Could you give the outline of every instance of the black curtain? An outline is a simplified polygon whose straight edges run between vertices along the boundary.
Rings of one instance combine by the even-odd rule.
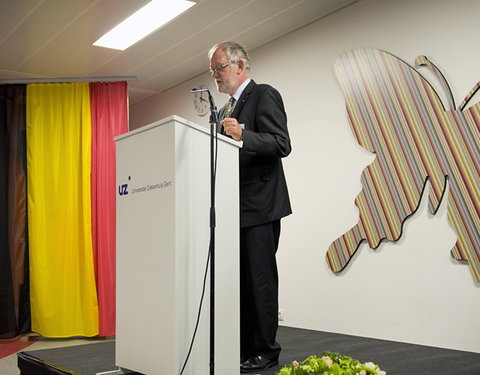
[[[30,320],[27,225],[26,160],[26,85],[0,85],[0,338],[11,338],[23,333],[30,331]]]

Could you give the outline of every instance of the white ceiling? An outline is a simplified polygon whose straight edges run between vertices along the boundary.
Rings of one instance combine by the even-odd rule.
[[[111,77],[137,77],[129,82],[130,103],[135,103],[208,71],[207,52],[212,45],[222,40],[234,40],[245,44],[250,50],[358,1],[354,0],[197,0],[198,4],[140,42],[124,51],[120,51],[92,46],[93,42],[114,26],[150,0],[0,0],[0,83],[10,83],[14,80],[62,78]]]

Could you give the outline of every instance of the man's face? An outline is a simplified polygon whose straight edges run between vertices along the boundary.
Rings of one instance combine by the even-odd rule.
[[[225,52],[220,49],[217,49],[212,56],[210,62],[210,70],[216,70],[212,75],[216,83],[218,91],[226,94],[233,95],[242,82],[238,81],[240,76],[239,67],[237,64],[233,64],[232,65]]]

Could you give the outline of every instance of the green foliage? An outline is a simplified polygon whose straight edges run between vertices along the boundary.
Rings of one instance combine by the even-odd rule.
[[[314,355],[310,356],[301,362],[293,361],[291,365],[284,366],[276,375],[386,375],[385,371],[382,371],[378,366],[371,362],[368,362],[363,364],[357,360],[345,355],[334,352],[324,352],[320,358]]]

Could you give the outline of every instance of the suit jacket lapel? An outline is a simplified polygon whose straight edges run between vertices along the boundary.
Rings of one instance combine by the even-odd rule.
[[[256,85],[256,83],[252,79],[243,91],[233,111],[232,116],[232,117],[237,118],[238,118],[239,113],[240,114],[243,107],[250,94],[253,90]]]

